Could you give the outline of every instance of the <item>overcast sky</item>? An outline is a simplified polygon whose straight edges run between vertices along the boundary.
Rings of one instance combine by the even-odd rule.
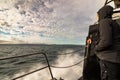
[[[14,44],[23,43],[27,43],[32,44],[30,43],[45,44],[85,44],[85,39],[87,35],[88,30],[88,26],[92,24],[96,21],[96,13],[100,7],[102,7],[105,1],[106,0],[0,0],[0,43],[9,43]]]

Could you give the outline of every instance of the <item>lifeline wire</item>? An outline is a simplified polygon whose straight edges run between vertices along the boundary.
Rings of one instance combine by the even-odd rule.
[[[41,54],[46,55],[46,54],[42,52],[43,53],[37,53],[24,55],[11,57],[5,58],[0,59],[1,60],[6,60],[16,58],[25,57],[33,55]],[[77,65],[84,61],[86,58],[87,57],[84,58],[77,63],[69,66],[61,67],[60,67],[49,65],[49,67],[58,68],[69,68]],[[20,76],[13,79],[11,80],[15,80],[28,75],[36,72],[44,69],[48,67],[48,66],[41,68],[34,71],[28,73]],[[81,51],[80,49],[72,52],[61,54],[57,54],[60,55],[64,55],[73,53]],[[46,56],[46,58],[47,58],[47,57]]]
[[[5,58],[1,58],[0,60],[6,60],[16,58],[25,57],[35,55],[39,54],[43,54],[43,52],[39,52],[41,53],[36,53],[23,55],[10,57]],[[71,52],[62,54],[57,54],[60,55],[65,55],[70,54],[81,51],[81,49]]]
[[[23,55],[10,57],[0,59],[1,60],[6,60],[16,58],[25,57],[35,55],[39,54],[43,54],[43,52],[39,53],[36,53]]]
[[[20,76],[12,79],[13,80],[15,80],[23,77],[31,74],[39,71],[44,69],[48,67],[49,66],[45,66],[45,67],[35,70],[26,74]]]
[[[51,67],[56,68],[68,68],[73,67],[83,62],[87,57],[84,58],[79,61],[79,62],[69,66],[60,67],[56,66],[52,66],[51,64]]]

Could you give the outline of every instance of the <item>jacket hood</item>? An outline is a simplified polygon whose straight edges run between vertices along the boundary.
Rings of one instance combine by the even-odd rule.
[[[108,18],[112,18],[113,11],[113,7],[107,5],[103,7],[97,12],[99,16],[99,21],[102,19]]]

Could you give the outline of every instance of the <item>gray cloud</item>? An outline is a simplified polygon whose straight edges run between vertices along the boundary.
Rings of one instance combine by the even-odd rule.
[[[72,40],[70,41],[71,43],[73,39],[74,44],[76,40],[86,39],[84,38],[86,37],[88,30],[88,26],[94,23],[96,20],[94,16],[95,16],[97,11],[102,5],[102,2],[104,1],[96,0],[97,1],[91,0],[88,1],[84,0],[14,0],[16,1],[11,1],[12,3],[12,5],[10,9],[5,11],[5,12],[3,15],[5,16],[4,21],[11,25],[10,27],[12,31],[12,33],[21,35],[25,36],[29,38],[33,36],[35,36],[36,39],[41,39],[41,35],[42,37],[44,36],[51,39],[54,38],[53,43],[56,38],[56,40],[62,38],[63,40]],[[35,40],[31,39],[25,39],[28,40],[34,40],[32,41],[27,41],[29,42],[33,42]],[[19,39],[24,40],[24,38],[20,37],[18,37]],[[4,27],[7,26],[6,24]],[[21,25],[22,27],[22,28],[20,27]],[[95,4],[92,3],[94,2]],[[66,42],[68,41],[64,41]],[[15,15],[12,15],[13,14]],[[11,31],[10,32],[11,34]]]
[[[26,10],[29,11],[35,12],[39,12],[42,13],[40,11],[46,12],[44,11],[48,12],[52,12],[54,10],[52,8],[48,7],[46,3],[49,3],[50,6],[52,4],[54,0],[17,0],[15,4],[14,5],[16,9],[26,11]]]

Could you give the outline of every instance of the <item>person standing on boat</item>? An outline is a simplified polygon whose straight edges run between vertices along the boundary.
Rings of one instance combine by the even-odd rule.
[[[95,47],[95,51],[97,56],[100,60],[101,74],[101,76],[102,80],[120,80],[120,26],[118,26],[118,24],[114,21],[112,19],[113,9],[114,8],[108,5],[107,5],[103,7],[97,12],[98,16],[99,32],[99,39],[97,43],[98,43]]]

